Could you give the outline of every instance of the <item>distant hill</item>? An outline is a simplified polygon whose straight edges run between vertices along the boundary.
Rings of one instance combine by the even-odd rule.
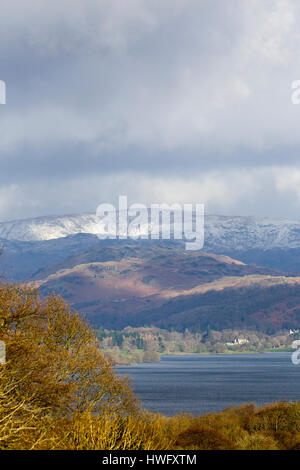
[[[97,218],[92,214],[41,218],[0,224],[0,246],[4,247],[0,261],[0,275],[7,280],[36,283],[44,294],[55,291],[88,316],[95,325],[110,328],[122,328],[128,325],[137,326],[152,325],[177,330],[205,328],[209,325],[214,329],[235,328],[252,328],[267,332],[300,327],[300,222],[246,217],[205,216],[205,250],[191,252],[184,249],[182,241],[120,240],[100,241],[97,237]]]
[[[14,280],[28,280],[36,271],[56,262],[65,259],[74,254],[78,255],[92,248],[96,249],[107,246],[114,246],[113,240],[101,241],[96,236],[99,230],[97,217],[93,214],[80,214],[78,215],[55,216],[0,223],[0,247],[4,246],[4,253],[1,264],[5,277]],[[262,265],[289,273],[300,273],[300,221],[253,217],[221,216],[205,215],[205,238],[204,251],[227,255],[248,264]],[[161,244],[175,246],[182,246],[183,242],[170,240]],[[157,245],[156,241],[140,241],[141,245]],[[118,246],[123,246],[125,242],[117,241]],[[127,240],[125,244],[132,244],[131,240]]]
[[[96,250],[92,249],[51,266],[37,273],[34,281],[44,295],[54,291],[62,296],[74,307],[86,313],[88,317],[95,325],[110,328],[123,328],[127,326],[156,326],[181,330],[211,327],[217,329],[250,327],[264,331],[277,331],[283,328],[296,328],[300,322],[300,276],[288,277],[275,270],[242,263],[226,256],[202,252],[189,252],[180,247],[125,245],[121,248],[117,245]]]

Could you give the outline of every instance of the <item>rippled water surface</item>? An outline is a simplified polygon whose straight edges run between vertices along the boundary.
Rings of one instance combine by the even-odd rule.
[[[300,366],[295,366],[291,361],[291,353],[267,353],[265,354],[204,355],[176,356],[162,356],[160,363],[139,364],[132,366],[122,366],[117,369],[118,373],[125,374],[132,379],[135,391],[142,401],[143,407],[155,411],[170,415],[183,411],[195,414],[200,414],[212,411],[219,411],[230,405],[237,405],[247,402],[253,402],[259,405],[279,400],[300,400]]]

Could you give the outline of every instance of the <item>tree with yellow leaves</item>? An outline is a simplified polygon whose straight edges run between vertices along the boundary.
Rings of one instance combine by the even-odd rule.
[[[53,295],[42,302],[36,290],[28,286],[1,284],[0,289],[0,339],[6,343],[6,364],[0,367],[0,422],[6,423],[0,436],[0,447],[4,448],[8,442],[16,442],[16,436],[21,433],[23,441],[27,431],[33,438],[32,446],[40,439],[42,434],[48,435],[51,427],[49,419],[73,419],[81,413],[104,415],[112,420],[116,416],[124,417],[138,413],[139,407],[127,380],[116,375],[110,362],[99,349],[97,340],[88,324],[60,298]],[[48,425],[41,426],[43,422]]]

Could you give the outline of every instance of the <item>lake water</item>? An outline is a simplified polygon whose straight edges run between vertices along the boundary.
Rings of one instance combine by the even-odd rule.
[[[189,412],[196,415],[214,411],[219,411],[231,405],[238,405],[252,402],[259,405],[280,400],[288,400],[293,401],[300,400],[300,365],[294,365],[291,360],[291,353],[267,353],[263,354],[202,355],[174,356],[162,356],[160,362],[118,367],[117,372],[132,378],[134,390],[141,400],[144,408],[168,415],[172,415],[181,412]]]

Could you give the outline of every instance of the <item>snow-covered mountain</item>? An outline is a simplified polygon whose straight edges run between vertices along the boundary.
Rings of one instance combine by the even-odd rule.
[[[79,215],[53,216],[48,216],[29,219],[4,222],[0,223],[0,238],[13,241],[43,241],[61,238],[81,233],[96,234],[99,232],[97,216],[93,214],[81,214]]]
[[[211,250],[242,251],[257,249],[262,250],[287,249],[300,248],[300,221],[295,221],[284,219],[262,218],[258,217],[220,216],[215,216],[209,215],[205,217],[205,246]]]
[[[266,332],[280,329],[299,328],[300,302],[300,222],[295,221],[248,217],[231,217],[207,215],[205,219],[205,242],[203,251],[186,251],[179,240],[168,242],[141,240],[99,240],[96,235],[102,230],[99,221],[95,214],[80,214],[0,223],[0,248],[4,249],[0,257],[0,278],[8,281],[36,282],[43,296],[54,291],[64,297],[73,307],[86,314],[93,324],[109,328],[122,328],[126,326],[156,325],[165,328],[206,327],[208,323],[217,329],[254,327]],[[144,223],[141,231],[147,231]]]
[[[241,251],[254,249],[267,250],[279,248],[283,249],[300,248],[300,221],[294,221],[282,219],[251,217],[225,216],[205,215],[205,248],[211,250],[237,250]],[[24,220],[4,222],[0,223],[0,238],[12,241],[43,241],[57,239],[78,234],[92,234],[97,235],[100,231],[99,220],[95,214],[87,214],[56,216],[42,217]]]

